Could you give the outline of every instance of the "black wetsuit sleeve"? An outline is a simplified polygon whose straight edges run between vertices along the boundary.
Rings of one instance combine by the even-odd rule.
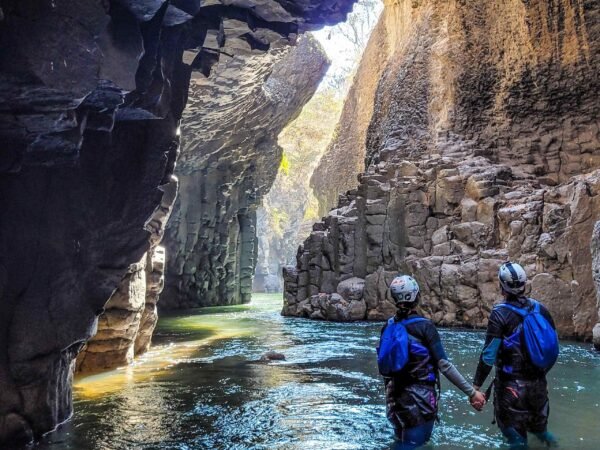
[[[473,382],[475,386],[481,387],[485,381],[492,369],[494,364],[496,354],[500,345],[503,334],[502,329],[503,325],[502,316],[498,310],[494,309],[490,315],[483,349],[480,355],[479,361]]]
[[[388,325],[387,321],[383,326],[380,333],[380,340],[378,349],[381,344],[381,338],[384,332]],[[387,387],[388,382],[391,380],[391,379],[392,378],[381,375],[383,376],[384,384]]]

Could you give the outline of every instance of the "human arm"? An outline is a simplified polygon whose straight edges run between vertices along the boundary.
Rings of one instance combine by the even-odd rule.
[[[429,349],[432,358],[440,371],[449,381],[470,398],[472,398],[476,395],[476,391],[473,386],[468,382],[458,370],[449,360],[446,354],[438,332],[434,325],[432,324],[427,329],[425,336],[425,343]]]
[[[494,309],[490,315],[484,345],[480,356],[473,383],[476,389],[478,389],[482,386],[496,362],[502,342],[502,323],[501,316],[498,310]]]

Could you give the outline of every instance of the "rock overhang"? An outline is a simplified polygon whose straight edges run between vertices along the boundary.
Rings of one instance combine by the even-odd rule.
[[[4,255],[0,259],[0,440],[30,438],[48,431],[71,415],[70,378],[75,356],[82,343],[95,332],[97,316],[126,273],[158,239],[174,200],[173,173],[179,145],[179,123],[188,98],[190,76],[204,77],[221,57],[258,55],[275,46],[293,44],[299,33],[344,19],[353,2],[319,1],[289,2],[214,2],[153,0],[54,1],[2,0],[0,6],[0,146],[1,196],[7,200],[0,221],[0,236]],[[27,333],[32,323],[39,327],[36,333]]]

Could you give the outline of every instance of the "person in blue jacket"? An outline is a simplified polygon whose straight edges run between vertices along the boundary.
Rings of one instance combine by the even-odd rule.
[[[534,305],[533,301],[524,295],[527,277],[523,267],[515,263],[507,262],[500,267],[498,277],[504,300],[504,304],[496,306],[490,314],[485,342],[473,382],[476,390],[482,386],[494,365],[496,366],[496,377],[494,381],[494,408],[495,418],[500,429],[512,449],[527,449],[527,433],[531,432],[548,446],[556,446],[556,439],[547,429],[549,410],[549,405],[546,375],[547,370],[534,366],[523,343],[521,330],[523,319],[514,309],[531,311]],[[539,312],[548,322],[552,329],[556,329],[551,314],[543,305],[539,304]]]
[[[438,410],[438,401],[437,388],[440,372],[459,389],[467,395],[473,407],[478,410],[482,409],[485,403],[485,396],[476,390],[459,372],[449,360],[446,354],[436,327],[430,320],[409,320],[405,325],[409,338],[409,360],[400,372],[388,377],[384,377],[387,409],[387,417],[393,426],[398,443],[394,448],[401,449],[414,449],[426,443],[431,436]],[[420,299],[419,285],[412,277],[405,275],[396,277],[390,285],[390,292],[397,308],[394,321],[398,322],[421,317],[417,311]],[[382,335],[387,326],[387,322],[382,331]]]

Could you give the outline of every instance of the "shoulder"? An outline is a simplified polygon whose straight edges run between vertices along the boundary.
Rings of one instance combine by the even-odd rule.
[[[432,320],[420,316],[418,321],[413,322],[411,327],[410,332],[417,337],[426,341],[430,341],[439,340],[439,335],[436,327]]]
[[[552,317],[552,316],[548,308],[542,303],[537,300],[533,299],[531,299],[529,300],[533,303],[534,302],[538,304],[539,306],[539,310],[541,314],[548,317]]]
[[[416,316],[414,316],[409,318],[410,322],[409,325],[412,325],[420,327],[435,327],[435,326],[431,320],[427,318],[420,315]]]
[[[513,312],[510,308],[506,303],[502,302],[495,305],[494,306],[491,312],[489,317],[489,321],[499,321],[504,317],[507,312]]]

